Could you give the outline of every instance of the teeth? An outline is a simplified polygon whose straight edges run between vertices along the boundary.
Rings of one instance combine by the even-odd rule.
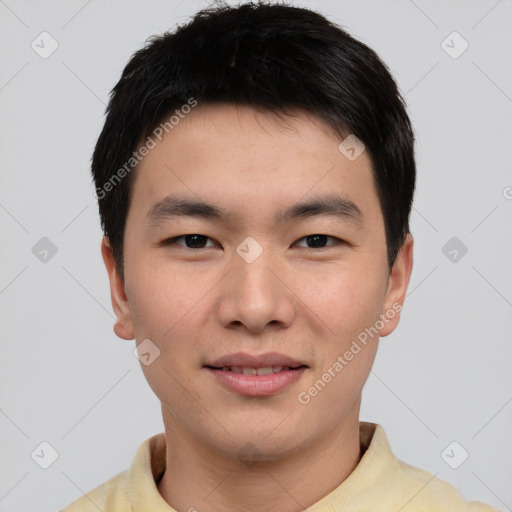
[[[268,375],[280,372],[284,370],[288,370],[290,367],[277,366],[273,366],[258,368],[233,366],[231,367],[226,366],[221,369],[224,371],[233,371],[231,372],[247,375]]]
[[[263,368],[258,368],[256,371],[258,376],[259,375],[268,375],[273,373],[273,371],[272,367],[265,367]]]

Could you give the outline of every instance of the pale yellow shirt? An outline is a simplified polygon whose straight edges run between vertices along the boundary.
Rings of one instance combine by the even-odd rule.
[[[338,487],[309,508],[308,512],[476,512],[500,512],[481,502],[466,502],[454,487],[427,472],[412,466],[396,458],[392,452],[384,430],[380,425],[360,421],[360,439],[363,456],[354,471]],[[165,434],[161,433],[149,438],[139,447],[129,470],[122,472],[69,505],[61,512],[155,512],[177,512],[160,496],[156,483],[165,470],[166,462],[166,445]]]

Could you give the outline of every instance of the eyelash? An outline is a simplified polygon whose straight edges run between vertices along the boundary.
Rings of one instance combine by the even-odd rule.
[[[188,236],[197,236],[211,240],[213,240],[208,236],[195,233],[183,235],[164,240],[162,243],[164,246],[177,245],[185,249],[189,249],[195,251],[202,249],[206,249],[210,247],[191,248],[177,243],[178,240],[183,239]],[[307,249],[319,250],[320,249],[326,249],[330,247],[334,247],[347,242],[339,238],[330,235],[326,235],[319,233],[314,234],[305,236],[296,241],[300,241],[305,240],[310,237],[321,236],[332,239],[336,243],[322,247],[304,247]]]

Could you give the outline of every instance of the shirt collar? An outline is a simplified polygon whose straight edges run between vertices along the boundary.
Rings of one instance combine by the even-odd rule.
[[[309,508],[307,512],[324,512],[330,510],[336,510],[341,505],[348,504],[370,493],[374,484],[396,467],[398,461],[393,454],[383,428],[378,424],[360,421],[360,442],[362,457],[359,463],[349,477],[330,493]],[[166,440],[164,432],[147,439],[138,449],[127,476],[127,490],[134,512],[145,512],[150,504],[152,512],[177,512],[161,496],[158,490],[157,484],[166,469]]]

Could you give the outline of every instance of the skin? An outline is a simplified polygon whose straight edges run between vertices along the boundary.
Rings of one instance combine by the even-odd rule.
[[[391,271],[387,266],[384,222],[367,152],[350,162],[338,149],[339,139],[313,115],[298,110],[294,118],[282,118],[241,105],[197,105],[143,160],[138,168],[124,234],[125,276],[119,276],[107,238],[102,240],[102,253],[109,276],[112,302],[117,319],[113,330],[121,338],[139,343],[148,338],[162,351],[150,366],[140,365],[150,386],[161,401],[167,446],[167,468],[158,486],[159,493],[173,507],[182,512],[194,507],[201,512],[220,511],[298,511],[310,506],[340,485],[360,461],[359,416],[362,389],[374,362],[379,338],[390,334],[399,323],[399,312],[389,319],[375,337],[306,405],[296,398],[323,375],[363,331],[404,300],[413,265],[413,237],[408,235]],[[224,388],[203,365],[219,357],[239,351],[255,354],[274,351],[288,355],[310,366],[299,380],[275,395],[264,397],[244,396]],[[302,200],[333,193],[351,199],[363,213],[362,223],[349,222],[338,217],[321,215],[281,224],[274,222],[275,213]],[[211,203],[230,211],[230,220],[225,222],[189,217],[168,219],[151,229],[145,217],[152,205],[170,193]],[[261,245],[263,253],[250,264],[240,257],[235,248],[249,235]],[[208,237],[200,249],[188,248],[183,238],[175,245],[162,245],[163,240],[187,234],[200,234]],[[249,443],[259,453],[259,462],[252,464],[242,461],[239,450]],[[322,248],[315,248],[305,237],[316,234],[328,235]]]

